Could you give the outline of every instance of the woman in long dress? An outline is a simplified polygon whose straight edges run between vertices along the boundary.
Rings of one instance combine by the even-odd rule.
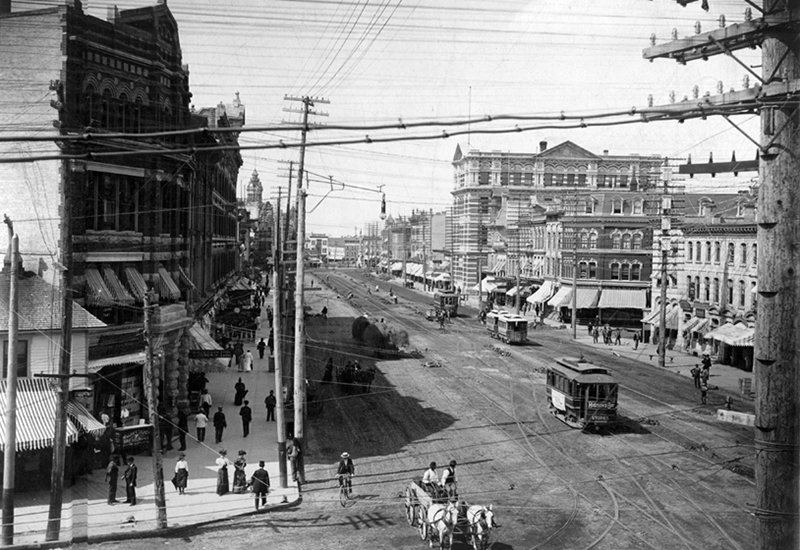
[[[217,480],[217,487],[216,491],[219,496],[221,496],[229,492],[229,485],[228,466],[230,463],[226,456],[227,452],[224,448],[219,451],[219,456],[216,460],[216,464],[218,473]]]
[[[247,486],[247,479],[245,471],[246,465],[246,457],[245,459],[246,452],[243,450],[239,450],[238,457],[234,463],[233,492],[239,494],[246,492]]]
[[[180,494],[185,494],[185,490],[187,486],[188,476],[188,463],[185,458],[185,454],[181,453],[175,467],[175,486],[178,490]]]

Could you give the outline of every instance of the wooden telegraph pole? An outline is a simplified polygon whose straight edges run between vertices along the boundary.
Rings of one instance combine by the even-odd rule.
[[[18,297],[17,282],[19,275],[19,237],[14,233],[12,221],[6,216],[4,222],[8,225],[10,258],[9,281],[9,309],[6,388],[5,432],[6,438],[4,452],[4,463],[2,497],[2,542],[3,546],[13,545],[14,538],[16,444],[17,388],[17,346],[19,321],[18,310]]]
[[[644,50],[645,59],[668,58],[683,63],[725,53],[742,65],[761,82],[755,87],[653,108],[651,113],[670,114],[678,120],[708,116],[709,111],[719,113],[758,147],[760,155],[760,178],[758,206],[758,294],[754,357],[756,383],[755,458],[756,493],[755,518],[756,550],[799,548],[798,507],[800,500],[798,441],[798,389],[800,385],[800,363],[797,343],[800,339],[800,266],[800,180],[800,119],[796,98],[800,88],[800,43],[797,29],[800,22],[800,0],[764,0],[761,8],[749,1],[757,16],[748,8],[743,22],[727,26],[721,19],[720,28],[663,44],[656,45],[655,38],[651,39],[652,46]],[[728,107],[740,114],[760,112],[762,126],[759,139],[752,138],[732,122],[726,113]],[[759,44],[762,48],[762,75],[758,75],[736,57],[736,52]],[[676,0],[685,6],[695,0]],[[640,112],[646,117],[650,108]]]
[[[273,309],[272,322],[275,378],[276,413],[275,418],[277,425],[278,458],[280,482],[280,486],[284,488],[288,487],[286,456],[286,431],[283,386],[283,334],[282,302],[283,296],[283,263],[282,244],[280,234],[281,189],[279,186],[274,218],[273,259]]]
[[[302,112],[303,118],[301,133],[301,141],[297,185],[297,216],[295,314],[294,379],[294,443],[300,450],[297,468],[298,483],[303,483],[305,479],[303,463],[305,448],[304,441],[305,391],[305,349],[304,316],[304,262],[305,228],[305,207],[306,191],[303,186],[306,140],[309,127],[308,118],[310,114],[325,116],[324,113],[312,112],[311,108],[317,103],[324,104],[330,102],[319,98],[285,96],[286,100],[302,102],[303,106]]]
[[[167,528],[167,519],[163,469],[158,404],[156,390],[156,380],[154,376],[152,332],[151,321],[151,308],[156,306],[150,306],[150,292],[144,295],[144,334],[146,345],[146,354],[144,374],[144,384],[150,421],[152,428],[152,457],[154,480],[154,491],[157,514],[157,528],[162,529]]]

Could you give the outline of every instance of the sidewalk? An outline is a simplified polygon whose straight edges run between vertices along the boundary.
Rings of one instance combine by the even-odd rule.
[[[176,436],[173,450],[163,453],[163,465],[168,527],[183,527],[255,512],[254,499],[251,493],[217,496],[215,462],[220,448],[225,448],[231,461],[235,460],[240,449],[247,451],[247,478],[258,468],[258,460],[265,460],[271,485],[267,509],[297,503],[300,493],[289,475],[289,488],[280,489],[276,426],[274,422],[267,423],[264,400],[270,389],[274,389],[274,373],[268,371],[268,357],[260,361],[254,344],[244,346],[254,354],[254,371],[240,374],[235,368],[227,372],[207,373],[209,391],[213,400],[211,415],[222,405],[228,425],[221,444],[214,445],[214,428],[209,422],[204,443],[197,442],[193,417],[189,417],[186,456],[189,466],[189,479],[185,495],[179,495],[171,483],[180,447]],[[156,529],[152,456],[136,455],[135,462],[138,467],[137,505],[132,507],[125,503],[124,467],[120,466],[120,477],[117,487],[117,505],[107,505],[107,487],[104,470],[95,470],[91,475],[80,478],[76,484],[65,491],[60,539],[64,541],[88,539],[92,542],[129,537]],[[35,545],[44,541],[48,514],[49,492],[40,492],[16,494],[15,527],[14,545]],[[239,407],[234,406],[234,385],[240,376],[246,385],[253,417],[248,438],[243,437]],[[265,315],[255,340],[268,337],[269,325]],[[233,468],[229,468],[229,481],[232,485]]]

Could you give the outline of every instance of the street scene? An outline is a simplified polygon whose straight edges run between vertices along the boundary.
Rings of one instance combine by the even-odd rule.
[[[0,386],[0,548],[326,548],[778,550],[800,547],[797,341],[800,137],[797,101],[800,91],[799,0],[622,0],[613,5],[566,0],[412,0],[243,0],[223,5],[206,0],[125,0],[119,4],[77,0],[0,0],[0,339],[4,359]]]

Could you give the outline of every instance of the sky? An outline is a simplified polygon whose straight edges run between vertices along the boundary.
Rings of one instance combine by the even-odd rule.
[[[681,37],[693,34],[696,20],[704,31],[718,27],[721,13],[729,24],[744,21],[744,0],[711,1],[708,13],[696,2],[684,7],[671,0],[303,0],[167,0],[178,23],[184,63],[189,66],[193,103],[198,109],[232,101],[237,91],[246,107],[246,125],[252,127],[297,122],[300,103],[284,100],[285,95],[325,98],[314,109],[328,114],[310,118],[321,125],[369,125],[421,121],[438,122],[479,116],[553,114],[583,115],[645,107],[651,94],[656,105],[670,104],[670,94],[692,97],[694,85],[715,95],[720,80],[725,90],[742,89],[745,70],[726,55],[682,65],[670,60],[646,61],[641,54],[654,33],[658,43],[669,41],[673,27]],[[336,236],[356,234],[366,223],[378,220],[382,188],[390,215],[407,215],[414,209],[442,211],[452,203],[453,171],[451,162],[457,143],[468,141],[476,149],[535,153],[541,140],[552,146],[568,139],[597,154],[656,154],[679,160],[691,155],[694,162],[729,160],[734,149],[738,160],[755,158],[755,146],[727,122],[719,117],[701,121],[643,123],[603,128],[549,129],[501,134],[474,134],[435,140],[308,147],[305,168],[313,174],[308,191],[307,230]],[[268,200],[287,185],[287,161],[298,162],[298,149],[244,151],[238,191],[241,196],[253,170],[258,170]],[[442,135],[443,126],[433,128],[342,131],[322,128],[309,132],[308,142],[383,136]],[[755,172],[685,181],[689,190],[727,192],[748,187]],[[297,141],[298,131],[242,134],[241,145]],[[761,50],[747,50],[736,55],[759,73]],[[758,140],[758,120],[750,114],[734,120]],[[104,18],[110,2],[84,0],[87,12]],[[470,125],[469,129],[514,127],[533,123],[512,121]],[[152,5],[156,0],[123,0],[115,3],[121,9]],[[347,185],[334,188],[323,181],[329,176]]]

